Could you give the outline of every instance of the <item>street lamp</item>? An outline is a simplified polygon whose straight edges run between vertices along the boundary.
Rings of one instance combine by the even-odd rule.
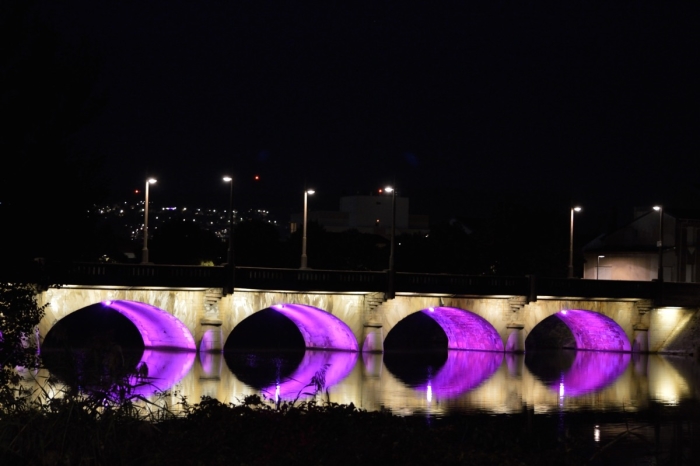
[[[389,278],[387,298],[392,300],[395,296],[395,291],[394,287],[395,273],[394,257],[395,249],[395,234],[396,212],[396,190],[392,187],[385,187],[384,191],[392,194],[392,219],[391,228],[390,245],[389,268]]]
[[[303,226],[302,248],[301,263],[301,269],[307,269],[307,256],[306,252],[307,236],[307,213],[308,199],[308,195],[312,195],[316,192],[312,189],[305,189],[304,194]]]
[[[148,264],[149,262],[147,242],[148,240],[148,229],[149,207],[149,185],[156,183],[157,180],[153,178],[149,178],[146,182],[145,187],[145,199],[144,222],[143,241],[142,260],[142,264]]]
[[[226,266],[229,272],[227,275],[229,281],[226,285],[225,292],[232,293],[234,286],[234,275],[235,271],[233,259],[233,230],[234,226],[233,205],[233,178],[229,176],[224,176],[223,181],[230,184],[230,189],[228,213],[228,221],[229,235]]]
[[[573,278],[573,242],[574,220],[574,212],[579,212],[583,209],[579,206],[575,206],[571,208],[570,219],[570,232],[569,253],[568,274],[568,278]]]
[[[659,282],[663,281],[663,206],[658,205],[653,207],[654,210],[659,212],[659,236],[657,241],[658,255],[658,267],[657,278]]]
[[[596,280],[600,279],[599,278],[599,275],[600,259],[606,257],[603,255],[598,255],[597,261],[596,276]]]

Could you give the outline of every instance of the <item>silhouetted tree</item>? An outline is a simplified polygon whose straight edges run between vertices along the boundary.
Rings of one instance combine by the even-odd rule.
[[[38,353],[34,336],[34,332],[44,314],[46,305],[40,306],[37,301],[38,289],[34,284],[4,283],[0,282],[0,404],[7,406],[13,399],[15,386],[19,381],[19,375],[15,368],[19,367],[32,368],[37,364]]]

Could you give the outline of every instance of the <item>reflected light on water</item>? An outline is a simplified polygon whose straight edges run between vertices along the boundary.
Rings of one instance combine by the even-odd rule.
[[[678,404],[680,400],[688,397],[692,393],[691,386],[688,382],[671,363],[671,359],[662,358],[655,364],[648,364],[649,389],[650,393],[654,400],[669,406],[674,406]]]
[[[561,383],[552,386],[553,391],[558,388],[560,397],[566,396],[578,396],[593,391],[599,390],[613,383],[625,370],[629,366],[631,355],[627,353],[618,353],[577,351],[571,367],[563,373]]]
[[[451,398],[459,396],[477,387],[493,375],[503,361],[503,353],[491,352],[453,350],[448,352],[447,361],[427,383],[416,387],[417,391],[426,391],[430,389],[438,398]]]
[[[166,352],[149,350],[145,350],[141,360],[137,366],[141,374],[130,377],[130,383],[136,387],[133,393],[148,396],[170,389],[190,372],[193,366],[196,354],[193,352]]]
[[[354,367],[358,358],[358,353],[352,352],[307,350],[301,362],[293,373],[289,377],[279,381],[274,386],[269,386],[262,389],[262,393],[275,393],[275,400],[293,400],[305,393],[313,392],[312,379],[322,373],[326,387],[334,386],[344,379]],[[305,394],[302,398],[309,396]]]
[[[330,402],[347,404],[352,403],[359,408],[370,410],[388,409],[397,414],[424,413],[438,415],[484,411],[501,414],[520,412],[527,407],[533,407],[536,413],[573,411],[582,409],[606,411],[640,409],[647,407],[653,400],[673,405],[698,396],[688,388],[698,381],[688,379],[681,374],[699,374],[697,362],[686,361],[690,366],[678,366],[682,361],[672,360],[656,355],[636,356],[634,369],[630,365],[630,355],[617,353],[578,352],[571,366],[558,372],[557,381],[546,382],[530,371],[523,357],[509,357],[505,364],[503,353],[451,350],[446,362],[425,375],[424,382],[411,385],[403,382],[384,366],[381,354],[363,355],[354,352],[332,351],[307,351],[287,378],[254,388],[246,384],[222,362],[223,354],[183,352],[168,352],[147,350],[141,361],[148,370],[137,389],[137,393],[152,401],[157,401],[157,392],[168,390],[179,394],[170,398],[171,405],[175,405],[180,394],[196,404],[203,396],[209,396],[223,403],[237,403],[250,394],[265,395],[276,402],[295,399],[302,393],[310,393],[302,398],[313,396],[314,388],[308,385],[321,369],[326,368],[324,386]],[[33,383],[43,385],[37,392],[60,394],[61,384],[46,384],[47,376],[35,378]]]

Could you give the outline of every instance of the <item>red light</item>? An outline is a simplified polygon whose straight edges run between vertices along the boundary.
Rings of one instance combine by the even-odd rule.
[[[260,180],[260,176],[259,175],[255,175],[254,178],[256,181]]]

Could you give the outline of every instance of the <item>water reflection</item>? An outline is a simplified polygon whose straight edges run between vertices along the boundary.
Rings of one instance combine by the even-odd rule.
[[[560,351],[542,352],[529,352],[526,358],[525,362],[529,370],[539,378],[553,391],[561,395],[572,396],[579,396],[586,393],[600,390],[614,383],[628,367],[631,357],[631,353],[565,350]]]
[[[149,397],[172,388],[192,370],[197,353],[190,351],[136,350],[122,350],[117,345],[106,351],[102,351],[98,348],[76,348],[43,352],[42,357],[45,366],[59,381],[69,387],[114,399],[137,396]]]
[[[323,351],[307,350],[302,361],[292,375],[262,389],[262,392],[269,395],[274,393],[276,400],[291,400],[308,397],[314,390],[309,390],[312,379],[321,373],[325,387],[333,387],[345,379],[356,364],[358,357],[358,352]]]
[[[528,356],[488,352],[450,350],[440,359],[426,360],[411,369],[409,360],[398,365],[389,355],[336,351],[305,351],[285,361],[282,354],[250,354],[237,361],[229,355],[206,353],[147,351],[139,361],[148,366],[148,374],[142,374],[148,383],[138,386],[139,393],[146,397],[156,397],[156,391],[170,390],[194,403],[206,395],[225,403],[238,403],[244,396],[255,394],[273,397],[276,391],[281,399],[294,399],[320,370],[325,368],[325,385],[331,402],[354,405],[371,411],[385,408],[403,414],[428,413],[437,415],[481,411],[500,413],[520,412],[524,407],[532,407],[538,412],[587,409],[604,411],[641,409],[653,402],[676,404],[688,399],[697,400],[700,396],[690,388],[700,385],[698,361],[669,358],[657,355],[576,351],[560,355],[537,353]],[[173,394],[171,406],[178,403]],[[564,388],[564,397],[560,393],[560,383]]]
[[[398,355],[386,354],[384,362],[390,372],[415,390],[428,393],[430,397],[436,396],[444,398],[452,398],[463,394],[477,387],[494,374],[503,361],[504,353],[500,352],[469,351],[461,350],[451,350],[442,352],[431,352],[432,358],[419,358],[415,355],[408,353]]]
[[[145,396],[150,396],[170,389],[188,374],[191,370],[194,364],[196,357],[196,353],[191,351],[159,351],[146,349],[144,352],[140,362],[136,367],[136,373],[130,377],[130,381],[135,387],[134,393]]]

